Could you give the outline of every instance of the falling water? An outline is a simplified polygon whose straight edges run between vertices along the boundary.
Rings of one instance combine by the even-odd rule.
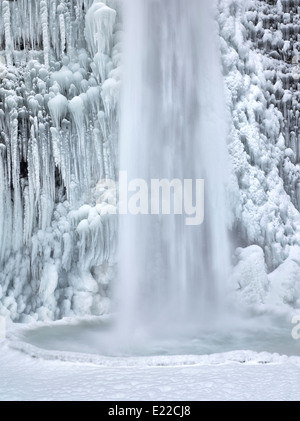
[[[169,330],[195,323],[205,323],[218,314],[222,306],[228,260],[228,241],[226,231],[226,211],[224,185],[227,177],[227,164],[226,131],[222,79],[220,67],[216,25],[213,19],[211,6],[206,1],[192,0],[131,0],[126,3],[125,24],[125,64],[121,127],[120,170],[127,171],[128,180],[144,179],[150,187],[152,179],[193,179],[205,179],[205,222],[199,226],[185,226],[185,215],[128,215],[120,217],[119,270],[120,285],[119,296],[122,331],[128,334],[131,330],[148,327],[156,330],[164,325]]]

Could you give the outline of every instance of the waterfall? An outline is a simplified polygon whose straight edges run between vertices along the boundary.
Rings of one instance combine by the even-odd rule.
[[[25,323],[110,314],[117,308],[119,328],[125,338],[136,337],[134,345],[146,344],[146,354],[158,351],[150,347],[168,340],[166,333],[197,333],[188,336],[186,352],[194,351],[194,338],[201,342],[206,353],[208,336],[220,342],[220,333],[237,332],[239,323],[244,330],[243,314],[274,310],[294,311],[300,304],[299,271],[300,253],[299,114],[296,64],[298,12],[287,0],[276,6],[265,1],[219,0],[212,5],[203,0],[71,0],[12,0],[0,2],[0,316],[12,321]],[[114,329],[103,328],[89,344],[109,354],[127,351]],[[181,352],[182,335],[173,335],[167,347],[169,352]],[[140,341],[139,332],[161,334],[158,341]],[[234,266],[232,274],[228,276],[230,247]],[[225,298],[229,289],[231,299],[230,316]],[[136,354],[145,352],[137,345],[128,349]],[[120,218],[116,216],[118,191]],[[255,335],[261,319],[253,323]],[[119,190],[115,181],[120,171]],[[232,240],[229,248],[227,226]],[[287,14],[293,19],[293,30]]]
[[[185,214],[157,215],[120,215],[119,256],[119,274],[120,286],[118,293],[121,316],[121,330],[127,334],[133,329],[157,329],[163,326],[176,329],[181,325],[186,329],[189,323],[207,323],[221,311],[229,264],[229,245],[226,229],[227,212],[226,208],[225,185],[227,178],[228,154],[226,144],[226,119],[217,30],[212,8],[205,1],[193,0],[186,2],[182,0],[163,1],[159,0],[131,0],[126,3],[125,18],[123,97],[121,107],[120,170],[126,172],[128,180],[144,180],[147,186],[151,186],[151,180],[205,180],[205,208],[204,221],[201,225],[187,226]]]
[[[286,304],[286,296],[272,279],[274,271],[281,286],[280,267],[291,254],[291,248],[300,244],[299,223],[300,190],[297,128],[299,118],[297,80],[294,63],[290,61],[298,41],[290,42],[288,12],[297,23],[300,15],[285,2],[279,7],[263,2],[254,3],[231,0],[216,0],[216,11],[203,0],[186,2],[161,0],[152,1],[88,0],[13,0],[0,3],[0,315],[19,322],[54,320],[70,317],[110,313],[115,299],[112,289],[120,283],[118,302],[124,323],[130,328],[138,318],[144,326],[156,316],[156,320],[171,319],[176,326],[182,320],[206,320],[222,310],[229,250],[226,227],[230,220],[232,249],[243,246],[234,253],[235,270],[229,288],[236,292],[236,303],[265,305],[270,300],[296,307],[293,293]],[[118,228],[116,215],[108,215],[115,207],[116,187],[106,188],[104,180],[115,180],[120,170],[125,171],[129,185],[122,188],[125,192],[138,179],[150,188],[150,180],[193,181],[194,200],[197,180],[205,180],[205,212],[203,225],[186,226],[186,208],[182,215],[173,215],[180,205],[171,206],[171,215],[120,215],[119,282],[115,278]],[[288,270],[289,290],[298,290],[298,270]],[[276,28],[272,41],[269,34],[272,19]],[[130,190],[127,195],[133,204],[136,199]],[[145,201],[140,208],[156,208]]]

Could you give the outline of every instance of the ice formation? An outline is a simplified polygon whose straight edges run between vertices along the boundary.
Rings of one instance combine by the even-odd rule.
[[[117,221],[115,215],[107,215],[105,201],[99,203],[99,197],[104,191],[99,189],[99,179],[116,177],[118,169],[119,100],[122,76],[122,13],[120,0],[15,0],[0,2],[0,314],[17,321],[56,319],[66,316],[104,313],[110,311],[110,289],[115,276]],[[218,0],[216,8],[229,123],[228,148],[233,169],[227,191],[229,212],[228,225],[231,233],[235,267],[232,282],[236,298],[251,305],[300,307],[300,255],[300,203],[299,94],[300,2],[296,0],[261,1],[255,0]]]
[[[287,263],[281,273],[283,279],[278,280],[278,268],[291,253],[299,256],[294,261],[296,266],[300,260],[299,249],[295,248],[300,242],[299,229],[299,179],[300,175],[299,156],[299,78],[295,76],[298,68],[292,58],[296,56],[299,46],[299,2],[290,0],[269,2],[252,0],[248,2],[219,0],[218,5],[218,20],[220,29],[221,51],[227,96],[228,112],[231,127],[228,139],[228,145],[234,171],[231,195],[231,203],[235,203],[233,217],[233,231],[234,245],[243,246],[245,250],[237,248],[233,280],[238,290],[237,297],[247,303],[254,302],[259,306],[269,305],[275,307],[284,305],[299,308],[300,302],[298,288],[292,288],[294,293],[288,292],[291,285],[300,282],[300,266],[297,271],[294,266],[292,276]],[[273,300],[273,282],[276,276],[277,282],[286,284],[286,294]],[[253,245],[261,247],[260,253]],[[239,271],[241,263],[244,270]]]
[[[114,254],[116,230],[116,221],[104,214],[105,204],[96,206],[101,192],[95,187],[101,178],[115,178],[117,161],[118,105],[120,82],[121,30],[116,1],[103,2],[88,0],[65,1],[61,0],[47,1],[16,0],[0,2],[0,155],[0,202],[0,313],[14,320],[55,319],[68,315],[101,314],[109,310],[108,289],[114,273]]]

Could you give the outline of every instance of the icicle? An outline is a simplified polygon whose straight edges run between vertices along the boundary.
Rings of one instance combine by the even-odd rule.
[[[116,11],[108,7],[103,3],[96,0],[92,6],[89,9],[86,15],[86,29],[85,34],[88,46],[93,57],[97,52],[101,54],[107,54],[110,50],[112,38],[112,34],[115,21],[116,17]]]
[[[5,31],[5,45],[6,57],[7,65],[10,66],[13,64],[12,51],[13,53],[13,45],[11,33],[11,22],[10,9],[10,5],[8,1],[3,1],[3,19]]]
[[[58,94],[52,99],[48,102],[48,106],[51,114],[51,116],[57,128],[59,128],[63,119],[66,117],[68,109],[68,101],[66,97],[60,94]]]
[[[0,57],[0,81],[6,78],[7,74],[6,62],[5,57],[1,56]]]
[[[59,18],[60,31],[61,49],[61,54],[64,54],[66,46],[66,34],[65,21],[64,14],[62,13],[60,13]]]
[[[48,7],[46,1],[42,1],[40,2],[41,12],[41,18],[43,33],[43,41],[44,59],[44,63],[47,69],[49,67],[49,63],[50,47],[49,39],[48,18]]]

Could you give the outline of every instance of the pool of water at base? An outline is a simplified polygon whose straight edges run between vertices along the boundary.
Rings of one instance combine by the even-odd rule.
[[[293,338],[292,331],[295,326],[286,318],[260,316],[228,323],[221,322],[213,325],[205,326],[182,325],[180,329],[168,327],[146,331],[142,329],[132,331],[122,335],[114,328],[113,320],[107,321],[100,318],[95,320],[80,320],[75,323],[63,322],[41,325],[21,331],[18,339],[44,350],[89,354],[116,357],[143,356],[205,355],[240,350],[248,350],[259,352],[277,353],[281,355],[300,356],[300,341]]]

